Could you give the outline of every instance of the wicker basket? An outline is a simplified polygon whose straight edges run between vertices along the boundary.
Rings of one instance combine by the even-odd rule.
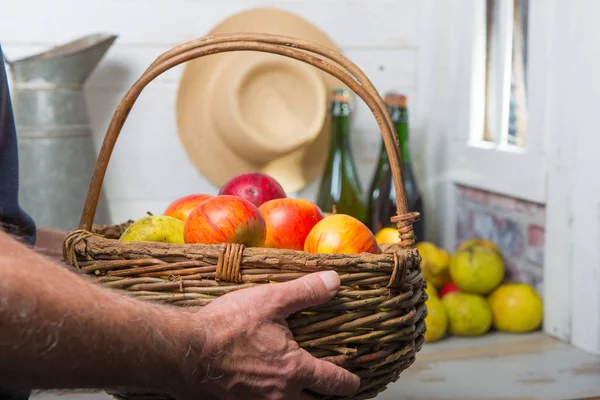
[[[328,360],[361,376],[361,388],[351,399],[372,399],[390,383],[396,381],[402,371],[411,366],[424,341],[426,306],[425,286],[412,227],[419,215],[407,211],[400,165],[400,154],[393,126],[382,99],[364,73],[345,57],[323,46],[294,38],[263,34],[221,34],[191,41],[178,46],[158,57],[128,91],[115,111],[99,154],[82,215],[79,229],[69,233],[63,247],[65,261],[90,276],[97,282],[145,301],[160,302],[180,306],[203,306],[220,296],[232,291],[257,285],[291,280],[312,272],[333,269],[341,275],[342,286],[337,296],[325,304],[290,316],[288,322],[296,341],[315,357]],[[300,251],[260,248],[246,248],[238,244],[213,245],[152,243],[125,243],[117,240],[128,223],[112,227],[92,227],[95,211],[108,162],[117,138],[134,103],[146,85],[162,73],[175,66],[198,57],[229,51],[262,51],[290,57],[310,64],[338,78],[362,98],[372,111],[380,128],[391,163],[399,213],[391,220],[398,225],[400,243],[388,248],[381,254],[310,254]],[[136,393],[110,393],[120,399],[169,399],[159,394]]]

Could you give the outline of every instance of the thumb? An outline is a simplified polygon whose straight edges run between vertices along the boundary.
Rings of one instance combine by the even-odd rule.
[[[313,273],[291,281],[274,285],[275,292],[273,298],[277,313],[285,318],[291,314],[300,310],[322,304],[334,297],[339,289],[341,281],[339,275],[334,271],[324,271],[326,272]]]

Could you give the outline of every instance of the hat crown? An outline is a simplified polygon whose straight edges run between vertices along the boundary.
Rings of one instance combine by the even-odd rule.
[[[235,175],[252,171],[261,172],[271,175],[283,186],[287,193],[296,193],[322,174],[329,148],[331,129],[327,100],[334,88],[347,87],[340,80],[315,66],[291,58],[265,52],[237,50],[233,52],[220,52],[188,61],[183,71],[177,95],[177,131],[187,155],[200,174],[217,187]],[[341,52],[337,45],[321,29],[299,15],[277,8],[253,8],[233,14],[213,27],[207,34],[252,32],[282,35],[318,43],[337,52]],[[252,69],[248,59],[270,55]],[[314,76],[320,77],[321,87],[320,94],[314,93],[319,81]],[[245,85],[233,84],[237,80]]]
[[[264,164],[276,158],[281,157],[308,145],[319,135],[325,120],[327,102],[325,85],[315,68],[298,61],[273,54],[265,54],[252,52],[229,53],[215,79],[212,86],[214,102],[212,115],[216,130],[229,147],[241,157],[255,164]]]

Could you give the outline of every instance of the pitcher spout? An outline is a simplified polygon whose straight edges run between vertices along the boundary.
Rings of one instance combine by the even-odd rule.
[[[27,84],[36,83],[60,86],[78,86],[83,85],[99,62],[117,38],[116,35],[98,33],[85,36],[41,53],[8,62],[15,84]]]

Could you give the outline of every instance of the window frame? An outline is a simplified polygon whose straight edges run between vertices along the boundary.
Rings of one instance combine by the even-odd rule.
[[[451,142],[450,176],[454,183],[542,204],[546,203],[546,181],[547,173],[545,147],[545,136],[541,125],[537,124],[536,115],[531,112],[527,131],[527,139],[523,147],[507,144],[510,85],[513,1],[500,0],[499,14],[498,18],[501,29],[499,44],[504,56],[499,75],[504,77],[499,103],[494,105],[500,117],[492,131],[496,133],[491,141],[482,141],[485,115],[486,55],[486,44],[484,40],[473,40],[486,37],[486,2],[477,0],[464,0],[469,6],[461,8],[464,16],[464,23],[459,26],[458,37],[458,58],[460,65],[457,76],[459,87],[466,88],[456,95],[457,109],[462,111],[457,115],[456,127]],[[542,111],[544,99],[537,91],[544,85],[539,74],[530,66],[527,70],[529,104]],[[536,63],[536,55],[540,54],[539,42],[535,39],[540,33],[540,24],[529,22],[529,64]],[[530,1],[530,18],[538,16],[539,5],[534,1]]]
[[[427,0],[423,5],[423,17],[437,22],[439,26],[424,25],[420,82],[422,105],[420,124],[431,139],[444,144],[444,161],[434,170],[436,177],[427,176],[430,193],[440,194],[444,200],[433,213],[441,218],[438,226],[442,233],[440,242],[451,251],[456,244],[456,185],[464,185],[546,205],[546,222],[544,276],[544,315],[543,330],[548,334],[593,354],[600,354],[600,222],[600,182],[595,177],[595,171],[600,170],[600,158],[595,154],[600,146],[600,135],[595,134],[595,127],[600,126],[600,113],[589,109],[600,102],[600,82],[595,73],[600,67],[600,51],[593,41],[600,35],[600,25],[592,18],[600,12],[600,3],[588,0],[574,4],[564,0],[530,0],[528,30],[528,124],[526,145],[521,149],[497,143],[474,140],[481,132],[484,75],[485,67],[481,60],[486,44],[475,40],[485,32],[485,2],[478,0],[460,0],[449,5]],[[439,106],[448,108],[439,114]],[[566,20],[578,22],[565,25]]]

